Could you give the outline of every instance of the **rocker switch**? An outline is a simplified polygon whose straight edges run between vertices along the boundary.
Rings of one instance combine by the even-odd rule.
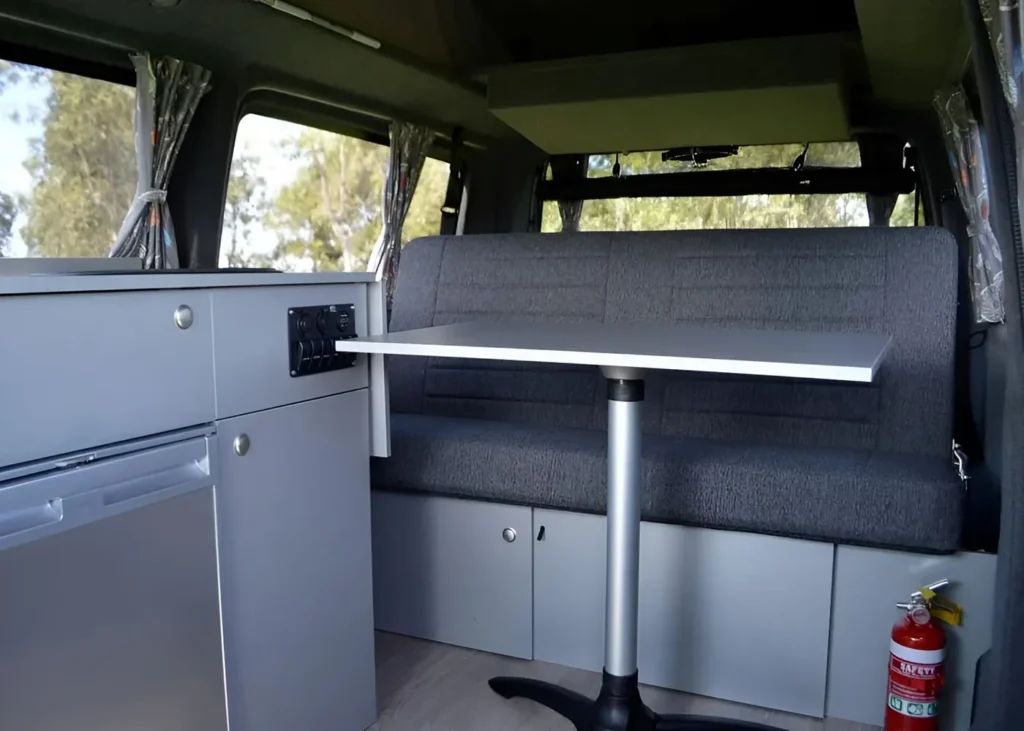
[[[354,305],[350,304],[294,307],[288,309],[288,345],[290,376],[294,378],[353,367],[356,358],[354,354],[335,353],[334,340],[356,338],[354,311]]]

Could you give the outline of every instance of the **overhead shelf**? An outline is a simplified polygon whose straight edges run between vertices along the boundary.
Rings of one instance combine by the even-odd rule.
[[[493,68],[488,72],[488,105],[492,113],[532,142],[551,154],[667,148],[679,145],[757,144],[848,139],[849,131],[843,55],[852,39],[845,34],[827,34],[697,46]]]

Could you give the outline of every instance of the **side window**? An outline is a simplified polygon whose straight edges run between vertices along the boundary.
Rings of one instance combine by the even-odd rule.
[[[219,260],[221,268],[270,267],[286,271],[363,271],[382,227],[382,196],[389,155],[387,146],[251,113],[242,118],[238,126],[225,205]],[[427,158],[403,229],[403,243],[420,236],[438,233],[448,174],[448,164]]]
[[[116,83],[0,60],[0,255],[10,257],[106,257],[131,202],[136,186],[136,165],[133,134],[134,88]]]

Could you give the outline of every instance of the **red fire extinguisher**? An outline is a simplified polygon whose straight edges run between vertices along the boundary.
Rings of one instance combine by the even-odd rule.
[[[897,605],[907,613],[892,629],[888,678],[888,695],[884,731],[938,731],[939,695],[945,683],[944,668],[946,641],[945,633],[939,622],[959,625],[961,613],[959,606],[938,596],[935,591],[948,585],[948,580],[940,580],[913,593],[909,602]]]

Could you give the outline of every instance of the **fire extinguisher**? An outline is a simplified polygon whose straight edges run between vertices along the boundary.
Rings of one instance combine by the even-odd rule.
[[[945,682],[944,668],[946,637],[940,621],[953,625],[960,625],[961,611],[959,606],[937,595],[936,591],[948,585],[948,580],[941,580],[920,589],[912,594],[909,602],[899,603],[898,607],[906,612],[905,616],[892,627],[888,679],[888,695],[884,731],[938,731],[939,696]]]

